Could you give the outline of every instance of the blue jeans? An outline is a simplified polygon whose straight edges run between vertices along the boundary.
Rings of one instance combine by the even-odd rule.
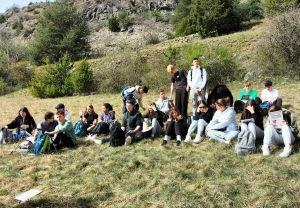
[[[200,137],[202,133],[203,133],[205,129],[208,124],[207,123],[204,119],[200,119],[198,120],[193,120],[190,126],[189,127],[188,131],[187,136],[190,136],[197,128],[197,133],[196,137]]]
[[[240,131],[239,130],[227,131],[221,131],[213,130],[209,130],[206,134],[206,136],[221,142],[229,141],[235,138],[237,138],[238,135]]]

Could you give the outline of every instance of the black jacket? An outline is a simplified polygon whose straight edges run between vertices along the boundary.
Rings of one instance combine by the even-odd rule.
[[[200,112],[196,112],[194,117],[193,120],[196,120],[203,119],[208,123],[212,120],[213,114],[212,108],[211,110],[210,107],[206,113]]]
[[[230,99],[230,106],[234,105],[233,104],[233,97],[231,92],[227,87],[226,85],[217,85],[212,91],[209,95],[207,101],[208,106],[210,106],[212,103],[212,99],[215,99],[215,101],[221,98],[229,97]]]
[[[158,110],[153,112],[155,113],[155,117],[162,128],[164,127],[163,121],[164,115],[164,113],[162,111]],[[148,113],[144,115],[143,114],[143,118],[149,118],[149,113]]]
[[[26,129],[27,132],[31,134],[32,134],[32,130],[36,128],[36,124],[33,118],[28,116],[27,115],[23,121],[23,118],[21,116],[17,116],[11,123],[7,124],[8,129],[18,128],[17,129],[17,133],[19,133],[21,129],[21,125],[26,124],[24,125],[29,125],[29,128]]]

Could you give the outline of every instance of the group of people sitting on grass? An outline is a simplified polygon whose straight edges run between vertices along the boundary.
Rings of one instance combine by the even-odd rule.
[[[142,98],[143,94],[148,92],[148,88],[144,86],[129,87],[122,92],[124,105],[122,109],[123,113],[121,127],[125,135],[125,146],[149,136],[153,141],[159,135],[163,136],[162,146],[166,146],[170,138],[175,138],[177,146],[180,146],[183,138],[185,142],[189,142],[200,143],[203,139],[203,134],[210,139],[229,144],[231,140],[238,137],[240,131],[250,131],[255,139],[263,141],[262,151],[263,155],[270,155],[270,144],[281,145],[285,146],[280,156],[287,157],[292,153],[291,145],[295,140],[298,133],[298,128],[295,118],[291,112],[282,108],[282,101],[279,97],[278,91],[272,87],[272,81],[265,81],[265,89],[262,90],[261,98],[257,97],[257,92],[251,88],[251,84],[247,81],[244,85],[244,89],[240,94],[234,104],[232,94],[228,88],[224,85],[217,85],[213,90],[205,89],[206,83],[206,70],[199,65],[199,60],[195,58],[192,66],[188,73],[182,69],[178,69],[172,65],[167,66],[167,70],[171,74],[171,89],[170,96],[166,98],[164,90],[159,90],[159,99],[155,102],[151,102],[147,107],[147,113],[143,116],[139,111],[139,107],[146,110],[142,103]],[[18,131],[26,131],[30,136],[34,128],[37,128],[32,138],[34,141],[39,133],[45,133],[53,136],[53,146],[58,147],[74,147],[76,143],[76,138],[70,115],[63,104],[57,104],[56,119],[53,112],[46,112],[44,120],[37,125],[26,107],[19,110],[18,115],[6,128],[18,128]],[[100,134],[109,132],[109,125],[115,118],[115,114],[110,103],[104,103],[102,109],[102,114],[100,118],[96,114],[92,105],[87,106],[86,111],[79,114],[80,122],[84,123],[88,134],[87,140],[91,140],[98,144],[102,144],[110,140],[107,138],[102,140],[96,139]],[[263,120],[272,111],[281,111],[283,115],[283,120],[279,126],[268,118],[264,129]],[[193,109],[193,115],[189,117],[187,113],[189,94],[191,98]],[[248,122],[237,122],[235,117],[237,112],[241,112],[241,120],[253,119]],[[175,105],[173,102],[172,95],[175,90]],[[194,131],[197,135],[192,139]]]

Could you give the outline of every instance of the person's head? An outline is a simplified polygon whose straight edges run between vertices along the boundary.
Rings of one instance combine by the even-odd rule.
[[[52,112],[46,112],[44,116],[44,118],[47,123],[52,122],[53,122],[54,118],[54,113]]]
[[[158,92],[159,96],[160,99],[164,99],[165,97],[165,91],[162,89],[161,88]]]
[[[201,100],[199,101],[198,102],[198,108],[200,112],[206,112],[206,111],[208,107],[206,102],[207,101]]]
[[[140,86],[138,89],[138,93],[143,94],[145,93],[146,95],[148,91],[148,88],[145,86]]]
[[[126,103],[126,107],[127,111],[131,113],[133,111],[135,103],[135,100],[133,99],[129,100],[127,100]]]
[[[199,64],[199,62],[198,58],[193,58],[193,62],[192,63],[195,68],[198,68]]]
[[[174,74],[178,71],[175,67],[174,65],[168,65],[167,67],[167,71],[172,74]]]
[[[281,107],[276,105],[272,105],[269,109],[269,112],[278,111],[282,110],[282,108]]]
[[[113,110],[113,109],[112,105],[108,103],[104,103],[102,109],[103,112],[107,114],[108,112]]]
[[[246,108],[249,106],[253,106],[253,109],[256,114],[259,114],[260,112],[261,116],[265,116],[265,114],[261,108],[260,107],[255,100],[250,100],[252,99],[248,100],[245,104],[244,108],[241,114],[241,118],[243,119],[247,119],[250,118],[251,114],[249,110]]]
[[[212,92],[212,89],[208,87],[206,89],[206,93],[209,94]]]
[[[265,87],[268,91],[272,91],[272,82],[269,80],[268,79],[265,83]]]
[[[169,114],[169,118],[171,119],[175,119],[179,120],[182,119],[182,118],[180,114],[179,110],[178,110],[174,108],[170,110]]]
[[[154,111],[152,107],[153,106],[155,106],[156,108],[156,106],[155,102],[153,102],[149,104],[148,107],[148,111],[149,113],[153,113]]]
[[[230,102],[230,98],[228,97],[224,97],[226,98],[222,98],[218,99],[215,103],[216,109],[222,111],[222,112],[226,110],[227,106],[229,106]]]
[[[64,123],[65,119],[65,114],[63,110],[58,110],[56,113],[57,118],[59,123]]]
[[[88,114],[91,115],[95,113],[94,110],[94,109],[93,105],[90,105],[86,107],[86,113],[84,114]]]
[[[22,107],[19,111],[19,115],[23,118],[28,117],[26,116],[31,116],[29,112],[27,107]]]
[[[61,110],[64,111],[65,109],[65,105],[61,103],[60,103],[54,108],[58,110],[57,111]]]
[[[250,92],[251,88],[251,83],[249,82],[245,82],[244,87],[244,89],[248,92]]]

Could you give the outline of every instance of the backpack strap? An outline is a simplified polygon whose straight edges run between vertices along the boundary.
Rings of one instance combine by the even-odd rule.
[[[200,65],[201,77],[202,81],[203,79],[203,69]],[[191,70],[191,83],[192,81],[192,75],[193,67]]]

